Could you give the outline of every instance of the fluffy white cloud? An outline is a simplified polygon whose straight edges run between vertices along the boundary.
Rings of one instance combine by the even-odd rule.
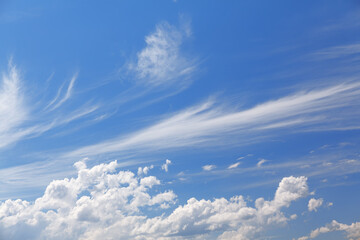
[[[308,210],[310,211],[314,211],[316,212],[318,207],[322,206],[323,202],[323,199],[321,198],[319,199],[311,198],[308,203]]]
[[[115,161],[108,164],[101,164],[88,169],[83,161],[76,164],[79,173],[76,178],[57,180],[51,182],[46,189],[44,195],[33,202],[22,200],[8,200],[0,204],[0,238],[13,239],[43,239],[182,239],[212,238],[225,239],[251,239],[267,225],[285,223],[294,217],[286,217],[281,209],[289,206],[291,202],[306,196],[308,192],[307,181],[305,177],[289,177],[282,179],[272,201],[267,201],[262,198],[257,199],[254,207],[249,207],[242,196],[235,196],[230,199],[220,198],[209,200],[190,198],[186,204],[178,206],[168,214],[157,212],[172,205],[176,202],[176,195],[170,190],[162,192],[152,189],[161,183],[155,176],[140,177],[129,171],[117,171],[118,163]],[[152,217],[148,217],[146,213],[151,213]]]
[[[173,163],[170,161],[172,160],[166,159],[165,163],[163,164],[161,168],[166,172],[168,172],[168,166]]]
[[[152,164],[151,166],[139,167],[138,166],[138,170],[137,174],[140,175],[144,174],[147,175],[150,169],[153,169],[154,167]]]
[[[328,225],[316,229],[311,232],[309,236],[304,236],[297,239],[300,240],[304,240],[317,238],[320,235],[326,233],[337,231],[342,231],[346,232],[347,238],[351,240],[360,239],[360,222],[355,222],[349,225],[337,222],[338,221],[334,220],[329,224],[326,224]]]

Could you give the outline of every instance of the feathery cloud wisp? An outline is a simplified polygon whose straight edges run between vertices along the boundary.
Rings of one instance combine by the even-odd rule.
[[[156,26],[156,30],[145,38],[146,43],[146,47],[137,54],[137,61],[133,63],[128,64],[128,71],[135,73],[135,77],[144,84],[144,83],[151,86],[162,86],[177,83],[181,86],[185,86],[190,80],[189,78],[196,68],[195,60],[187,58],[181,53],[180,49],[185,39],[191,35],[190,24],[184,23],[178,28],[165,22]]]
[[[252,138],[255,139],[260,130],[263,136],[274,130],[286,129],[291,127],[292,131],[346,130],[359,128],[358,123],[360,114],[353,111],[353,107],[358,106],[360,101],[360,83],[353,83],[341,84],[323,89],[301,92],[275,100],[266,102],[245,110],[237,111],[230,111],[215,106],[212,100],[201,105],[190,108],[161,121],[154,125],[126,136],[122,136],[96,144],[79,148],[65,155],[68,156],[89,156],[108,153],[122,153],[135,150],[142,151],[154,149],[164,149],[195,146],[204,144],[213,145],[224,141],[215,141],[220,139],[224,140],[234,134],[247,136],[239,143],[248,144]],[[340,109],[342,114],[336,114]]]
[[[233,164],[232,164],[227,168],[230,169],[237,168],[241,163],[242,162],[238,162]]]
[[[3,73],[2,75],[0,93],[0,148],[4,147],[16,141],[23,136],[27,133],[23,131],[17,131],[19,126],[20,126],[28,119],[29,115],[28,109],[25,105],[23,90],[21,87],[21,82],[19,74],[15,66],[14,66],[10,60],[8,69],[8,73]]]

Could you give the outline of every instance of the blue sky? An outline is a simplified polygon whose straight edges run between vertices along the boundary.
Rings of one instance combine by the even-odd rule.
[[[360,5],[355,1],[206,1],[155,1],[17,1],[0,1],[0,69],[2,73],[0,80],[0,239],[80,239],[360,239],[360,154],[359,150],[360,90],[359,72],[360,50]]]

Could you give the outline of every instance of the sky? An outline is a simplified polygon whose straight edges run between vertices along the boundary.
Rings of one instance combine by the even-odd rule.
[[[358,1],[261,1],[169,0],[147,1],[49,1],[1,0],[0,8],[0,240],[19,239],[39,240],[44,239],[147,239],[179,240],[188,239],[236,239],[321,240],[360,239],[360,24],[360,5]]]

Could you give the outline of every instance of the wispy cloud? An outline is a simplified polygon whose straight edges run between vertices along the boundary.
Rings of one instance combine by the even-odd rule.
[[[242,162],[237,162],[235,163],[230,165],[228,168],[229,169],[237,168],[241,163]]]
[[[217,107],[212,100],[200,105],[184,110],[153,125],[137,132],[100,143],[80,148],[67,154],[67,156],[89,156],[108,153],[122,153],[135,150],[167,149],[200,145],[217,145],[225,141],[215,141],[220,139],[224,140],[234,134],[246,136],[240,144],[247,144],[251,141],[255,141],[259,132],[264,136],[271,134],[273,130],[288,129],[295,131],[330,130],[335,127],[347,128],[352,129],[357,126],[360,114],[354,110],[360,103],[360,83],[355,82],[335,85],[327,88],[300,92],[279,99],[266,102],[245,110],[231,110],[227,108]],[[341,111],[341,115],[336,112]]]
[[[128,70],[135,74],[135,78],[143,84],[150,86],[168,86],[176,83],[179,86],[184,86],[188,85],[191,76],[196,68],[196,63],[195,59],[190,58],[184,55],[180,49],[185,39],[189,37],[191,33],[190,24],[186,22],[181,23],[180,27],[176,27],[166,22],[157,25],[155,31],[145,38],[146,43],[146,47],[137,54],[137,60],[128,64]]]
[[[32,104],[33,96],[27,96],[24,88],[26,87],[16,66],[13,64],[11,58],[7,72],[2,74],[0,90],[0,148],[3,148],[11,144],[26,138],[31,138],[36,137],[54,128],[65,125],[73,121],[86,116],[96,111],[99,107],[98,105],[87,105],[56,114],[42,111],[42,109],[38,109]],[[75,74],[71,80],[67,89],[62,99],[58,100],[59,96],[55,97],[51,105],[54,104],[51,109],[52,110],[59,107],[71,97],[75,80],[76,80],[77,74]]]
[[[14,142],[18,139],[22,137],[25,133],[21,131],[17,131],[19,126],[20,126],[28,119],[29,115],[28,109],[25,103],[24,95],[21,86],[21,82],[19,74],[15,66],[10,59],[8,69],[8,73],[2,73],[0,96],[0,148],[8,145]]]
[[[205,171],[210,171],[216,168],[216,166],[214,165],[206,165],[202,166],[202,169]]]
[[[78,76],[78,73],[75,73],[71,79],[68,85],[66,92],[65,92],[63,97],[59,100],[58,100],[62,92],[64,85],[60,85],[62,86],[59,88],[57,93],[55,97],[45,108],[45,109],[50,108],[50,110],[54,110],[61,106],[64,103],[72,96],[74,84]]]
[[[351,44],[339,46],[336,46],[323,49],[315,52],[310,55],[314,60],[325,60],[336,59],[340,59],[344,57],[348,57],[355,56],[360,54],[360,43],[355,43]]]
[[[260,159],[260,161],[257,161],[259,162],[255,165],[258,167],[262,167],[262,165],[266,162],[268,162],[268,160],[264,159]]]

